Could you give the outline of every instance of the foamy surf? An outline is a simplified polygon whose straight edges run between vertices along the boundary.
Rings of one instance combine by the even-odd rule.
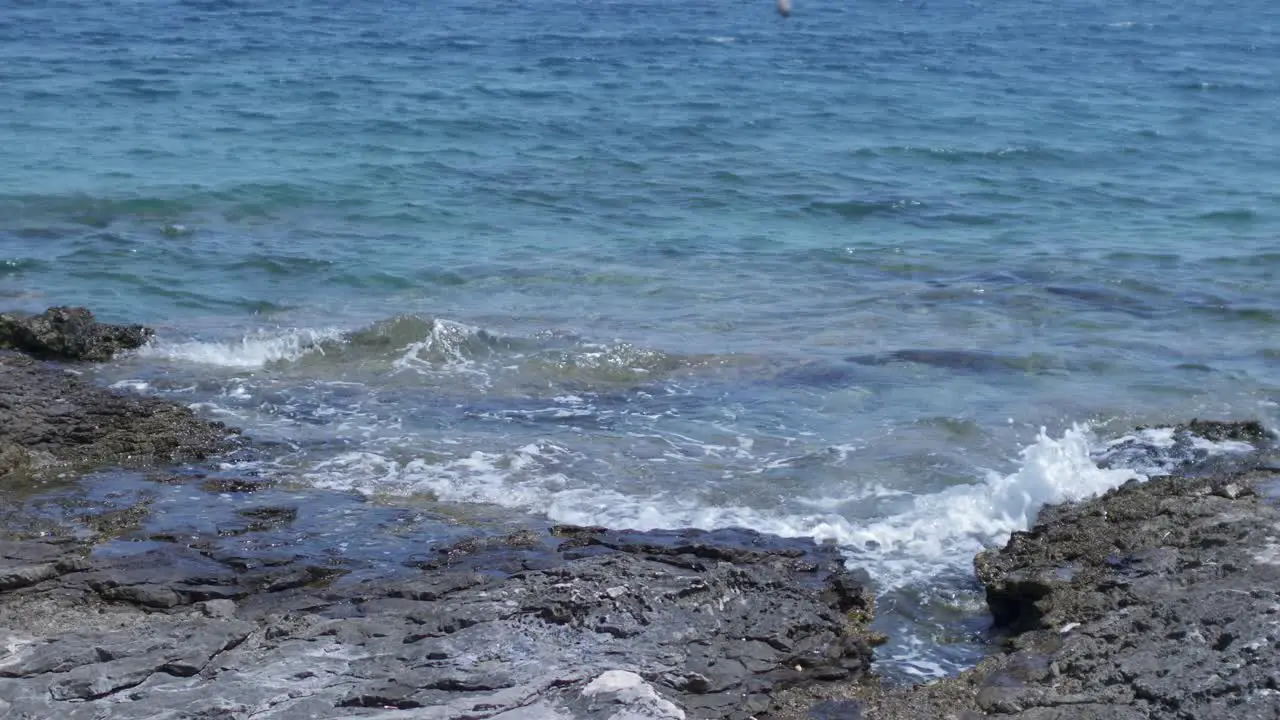
[[[504,453],[476,452],[439,461],[416,459],[400,462],[373,452],[353,452],[335,457],[311,468],[307,474],[312,483],[322,487],[374,494],[429,494],[445,502],[492,504],[537,513],[557,522],[646,530],[654,529],[743,527],[788,537],[808,537],[843,548],[851,564],[869,569],[885,591],[968,567],[976,551],[1006,541],[1010,533],[1027,528],[1043,505],[1087,498],[1144,475],[1130,469],[1097,467],[1092,458],[1093,440],[1087,427],[1075,426],[1056,439],[1042,430],[1034,443],[1021,451],[1021,468],[1010,474],[989,473],[982,481],[916,497],[904,512],[858,526],[836,513],[778,514],[743,505],[706,505],[694,497],[667,493],[646,495],[581,484],[564,470],[573,452],[551,442],[531,443]],[[862,500],[883,492],[901,494],[870,483]],[[827,498],[814,498],[811,507],[831,506]]]
[[[441,370],[452,372],[475,372],[473,356],[483,352],[487,335],[479,328],[448,320],[404,316],[390,319],[359,330],[346,330],[334,327],[257,330],[234,340],[218,341],[191,340],[177,341],[158,339],[137,351],[140,357],[234,368],[257,369],[273,363],[296,361],[310,355],[340,354],[357,345],[371,352],[386,352],[392,369],[425,372]]]
[[[153,341],[136,352],[143,357],[232,368],[260,368],[272,362],[295,360],[309,353],[318,352],[323,353],[323,343],[341,340],[343,333],[337,328],[319,329],[293,329],[278,331],[260,331],[246,335],[238,340],[218,342],[192,340],[175,342],[162,340]]]
[[[409,343],[399,350],[398,355],[392,366],[399,370],[410,370],[423,373],[432,373],[438,370],[472,374],[487,378],[487,374],[477,367],[473,358],[477,351],[476,344],[483,345],[484,333],[478,328],[454,321],[435,319],[431,323],[424,337]]]

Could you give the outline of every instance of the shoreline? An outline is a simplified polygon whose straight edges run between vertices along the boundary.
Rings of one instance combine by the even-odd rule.
[[[1009,633],[1007,651],[957,676],[914,688],[881,688],[872,672],[874,599],[866,573],[846,569],[834,548],[737,530],[628,532],[565,527],[450,543],[416,567],[422,578],[344,581],[344,570],[280,552],[276,558],[238,556],[218,537],[156,543],[137,555],[93,556],[91,542],[58,537],[9,537],[0,542],[0,627],[23,628],[0,641],[0,716],[140,717],[535,717],[590,717],[792,718],[1025,717],[1273,717],[1280,713],[1279,676],[1258,650],[1280,642],[1256,626],[1278,597],[1253,592],[1280,577],[1269,529],[1280,526],[1274,502],[1279,465],[1258,451],[1248,465],[1200,468],[1200,474],[1133,483],[1086,502],[1045,507],[1035,527],[974,559],[998,627]],[[0,386],[15,417],[0,442],[0,481],[118,465],[159,468],[214,457],[240,447],[233,430],[172,403],[96,388],[24,354],[0,353]],[[73,314],[59,332],[82,339],[43,346],[80,349],[62,359],[103,359],[99,343],[139,337]],[[244,518],[240,538],[289,521],[288,509],[266,507]],[[1187,426],[1260,445],[1262,428],[1247,422]],[[1242,590],[1249,600],[1214,604],[1218,590]],[[1166,681],[1170,648],[1186,661]],[[1241,675],[1231,664],[1245,661],[1261,673]],[[1193,680],[1216,669],[1211,686]]]

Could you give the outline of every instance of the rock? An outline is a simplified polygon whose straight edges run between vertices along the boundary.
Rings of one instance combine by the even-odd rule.
[[[82,545],[71,540],[52,539],[39,543],[27,543],[0,541],[0,592],[31,586],[66,574],[86,569],[90,565],[84,557],[88,550]]]
[[[190,409],[164,400],[122,394],[89,385],[74,375],[18,354],[0,352],[0,470],[6,475],[27,474],[50,462],[78,465],[107,463],[130,464],[179,461],[204,457],[231,449],[234,431],[219,423],[199,420]],[[33,462],[33,458],[43,458],[44,462]]]
[[[1174,478],[1127,486],[1090,502],[1048,509],[1030,532],[1016,534],[1005,548],[981,554],[975,564],[995,603],[1035,608],[1020,615],[1013,629],[1027,631],[1014,639],[1014,647],[1031,648],[1060,670],[1058,678],[1033,678],[1029,685],[1042,691],[1004,713],[1017,717],[1068,704],[1068,697],[1125,712],[1109,716],[1207,718],[1280,716],[1280,625],[1271,621],[1280,611],[1280,555],[1275,537],[1280,511],[1258,499],[1251,485],[1275,481],[1274,473],[1257,471],[1234,477]],[[1031,598],[1010,579],[1029,573],[1043,575],[1068,562],[1079,570]],[[1071,632],[1051,643],[1046,635],[1070,624]]]
[[[838,696],[861,699],[866,720],[930,717],[980,717],[1031,720],[1175,718],[1195,720],[1280,718],[1280,510],[1256,489],[1280,481],[1274,470],[1256,469],[1206,477],[1173,476],[1127,485],[1090,501],[1045,508],[1031,531],[1015,533],[1004,548],[982,552],[974,562],[998,628],[1007,633],[1007,651],[954,678],[911,689],[845,688]],[[777,717],[804,717],[799,712],[783,713]]]
[[[243,478],[210,478],[201,483],[200,488],[207,492],[214,493],[251,493],[256,492],[268,486],[267,482],[259,479]]]
[[[1194,419],[1179,428],[1214,442],[1231,441],[1254,443],[1266,441],[1273,437],[1259,421],[1245,421],[1227,422]]]
[[[42,629],[0,659],[0,691],[17,717],[214,718],[398,717],[393,711],[431,718],[740,718],[767,715],[782,688],[856,682],[869,671],[872,648],[861,619],[870,617],[866,575],[847,571],[834,549],[742,531],[624,532],[559,527],[555,533],[520,532],[501,538],[471,540],[440,549],[441,564],[390,578],[339,579],[334,571],[289,558],[252,563],[230,554],[175,545],[126,557],[82,558],[83,547],[65,541],[29,540],[0,552],[0,577],[17,565],[80,563],[75,572],[33,574],[22,587],[0,592],[0,626],[13,627],[20,612],[27,628]],[[128,612],[119,629],[94,631],[91,617]]]
[[[24,474],[30,470],[32,459],[29,453],[22,447],[11,442],[0,441],[0,477]]]
[[[225,599],[215,599],[199,603],[200,609],[206,616],[211,618],[228,619],[233,618],[236,610],[236,605],[234,601]]]
[[[39,359],[81,361],[109,361],[119,350],[139,348],[154,335],[152,330],[140,325],[111,325],[97,322],[91,312],[85,308],[53,307],[38,315],[23,317],[11,314],[0,314],[0,347],[23,352]]]
[[[674,704],[664,698],[638,674],[622,670],[608,670],[589,682],[581,689],[581,696],[586,699],[589,708],[619,706],[626,709],[635,717],[666,718],[673,720],[685,720],[685,713]]]

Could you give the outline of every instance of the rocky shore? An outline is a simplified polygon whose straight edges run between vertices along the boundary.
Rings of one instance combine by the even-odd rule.
[[[805,690],[788,693],[792,708],[784,717],[932,718],[1045,720],[1278,718],[1280,709],[1280,461],[1264,451],[1232,467],[1189,468],[1179,475],[1135,481],[1091,501],[1044,508],[1034,528],[1014,534],[1005,547],[980,553],[974,566],[1006,651],[958,677],[915,688],[845,687],[835,696]],[[1256,424],[1203,424],[1186,426],[1213,437],[1266,444],[1265,434]]]
[[[116,559],[95,559],[83,545],[54,539],[0,543],[0,708],[14,718],[612,717],[748,717],[770,710],[774,693],[791,686],[853,681],[866,675],[871,659],[871,641],[860,622],[871,614],[866,578],[843,570],[834,556],[747,533],[630,534],[561,527],[542,538],[532,533],[441,549],[439,562],[412,578],[348,583],[336,569],[296,563],[288,556],[262,561],[186,546],[173,546]]]
[[[20,497],[107,465],[159,468],[216,456],[239,446],[234,431],[168,402],[98,388],[52,362],[99,361],[149,338],[146,328],[99,325],[86,310],[59,308],[29,319],[0,315],[0,373],[0,517],[18,518],[0,527],[0,718],[821,718],[1280,718],[1280,466],[1267,449],[1272,440],[1257,424],[1192,423],[1175,431],[1185,437],[1237,440],[1260,448],[1244,460],[1216,465],[1185,463],[1175,475],[1134,483],[1087,502],[1046,508],[1035,527],[975,559],[1002,651],[961,676],[914,688],[883,687],[872,674],[874,597],[866,573],[846,569],[835,549],[743,531],[625,532],[561,526],[490,535],[444,544],[396,572],[374,577],[288,550],[245,552],[237,540],[293,520],[288,508],[265,506],[247,511],[243,528],[206,537],[128,533],[105,546],[98,535],[22,522]]]
[[[73,368],[53,366],[41,360],[94,361],[109,359],[120,350],[138,347],[153,335],[148,328],[97,323],[89,311],[78,308],[52,308],[40,315],[25,317],[0,314],[0,356],[0,476],[44,476],[108,464],[153,464],[203,458],[232,449],[234,430],[217,423],[200,420],[186,407],[155,399],[110,392],[81,381]]]

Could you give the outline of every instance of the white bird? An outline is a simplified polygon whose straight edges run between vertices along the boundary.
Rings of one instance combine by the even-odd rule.
[[[776,0],[777,4],[777,10],[782,17],[788,17],[791,13],[791,0]]]

